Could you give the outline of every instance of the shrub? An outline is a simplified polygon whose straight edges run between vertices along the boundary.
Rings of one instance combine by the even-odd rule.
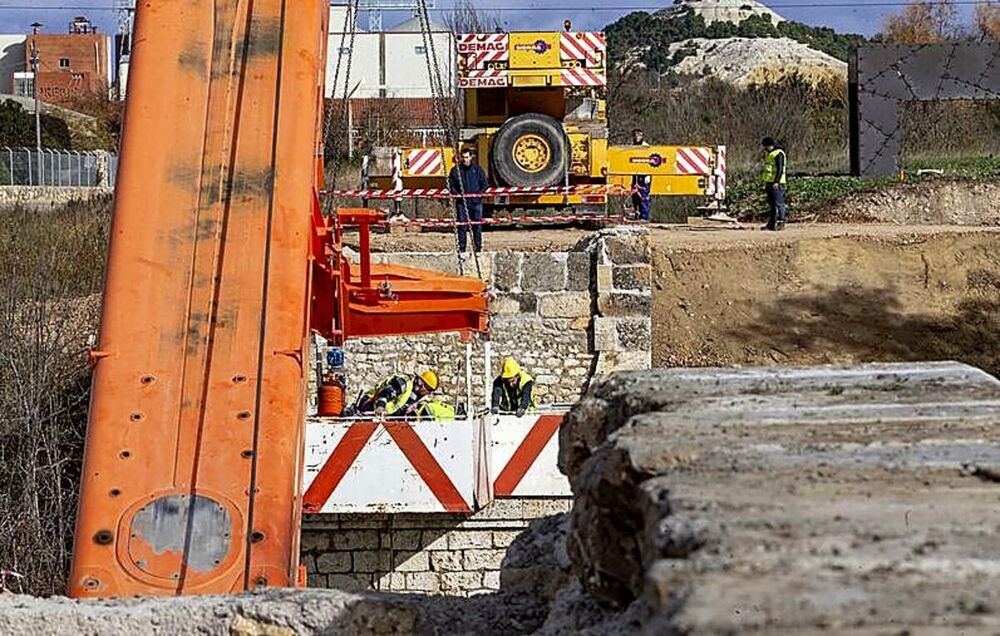
[[[89,387],[89,375],[83,355],[87,336],[95,332],[106,247],[109,201],[104,199],[89,203],[77,203],[45,212],[17,208],[0,210],[0,318],[0,330],[5,336],[0,355],[0,568],[22,573],[21,591],[43,596],[63,592],[70,560]]]

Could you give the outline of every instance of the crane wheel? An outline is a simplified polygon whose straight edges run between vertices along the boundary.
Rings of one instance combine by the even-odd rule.
[[[545,115],[530,113],[511,118],[501,126],[494,138],[490,154],[491,173],[507,186],[534,187],[546,187],[564,183],[570,144],[561,124],[555,119]]]

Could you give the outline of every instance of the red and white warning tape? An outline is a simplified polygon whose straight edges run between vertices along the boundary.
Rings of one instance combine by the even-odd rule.
[[[458,221],[452,217],[437,217],[402,220],[398,221],[390,220],[390,224],[408,227],[431,228],[452,228],[460,226],[488,226],[530,224],[555,224],[590,220],[620,224],[644,224],[648,221],[632,219],[622,216],[555,215],[550,216],[508,216],[484,218],[480,221]]]
[[[380,189],[358,190],[323,190],[321,194],[340,197],[358,197],[368,199],[396,199],[413,198],[436,199],[487,198],[516,195],[565,194],[603,195],[610,194],[627,194],[627,190],[618,187],[599,184],[601,185],[585,185],[542,187],[500,187],[488,188],[483,192],[479,193],[461,194],[451,193],[447,188],[427,188],[390,190]]]

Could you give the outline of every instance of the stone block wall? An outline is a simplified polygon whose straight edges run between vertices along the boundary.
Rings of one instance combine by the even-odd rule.
[[[601,231],[569,252],[500,252],[480,254],[479,260],[482,279],[489,282],[491,319],[492,369],[486,372],[483,345],[478,339],[472,345],[473,403],[484,404],[486,379],[498,373],[503,357],[512,355],[536,378],[536,393],[541,403],[571,403],[580,397],[596,374],[647,368],[651,362],[651,265],[649,239],[644,229],[618,229]],[[389,373],[435,368],[442,382],[441,393],[446,400],[465,401],[466,347],[455,334],[369,339],[347,343],[348,394],[353,397]],[[456,254],[388,253],[372,255],[375,261],[459,274]],[[476,275],[472,260],[465,262],[465,275]]]
[[[0,206],[8,206],[19,205],[33,209],[46,209],[53,206],[62,205],[74,200],[85,201],[95,198],[110,197],[113,193],[113,189],[108,187],[45,186],[0,186]]]
[[[307,566],[309,587],[332,588],[348,591],[372,590],[465,596],[498,590],[506,551],[517,535],[535,519],[567,512],[572,504],[569,498],[500,499],[486,509],[472,515],[438,514],[354,514],[305,516],[302,527],[302,562]]]

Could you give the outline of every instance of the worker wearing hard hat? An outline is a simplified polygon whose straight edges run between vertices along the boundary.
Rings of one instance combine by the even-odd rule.
[[[438,377],[434,371],[428,370],[418,374],[395,374],[380,381],[378,385],[361,398],[356,409],[356,413],[372,413],[377,416],[405,416],[413,414],[423,399],[436,391],[439,385]]]
[[[506,357],[503,362],[501,375],[494,380],[492,396],[492,413],[514,413],[519,417],[524,415],[534,404],[533,390],[534,386],[534,380],[531,375],[524,371],[512,357]]]
[[[632,181],[632,193],[631,197],[633,209],[639,220],[650,221],[650,203],[652,179],[651,175],[634,175]],[[643,147],[648,147],[649,143],[645,141],[644,132],[641,128],[637,128],[632,131],[633,139],[633,145]]]
[[[763,229],[771,231],[780,231],[784,229],[786,217],[786,207],[784,197],[784,193],[787,182],[787,159],[785,151],[777,146],[773,138],[767,137],[762,140],[762,145],[765,158],[761,173],[761,180],[764,185],[769,205],[769,219],[767,224]]]

